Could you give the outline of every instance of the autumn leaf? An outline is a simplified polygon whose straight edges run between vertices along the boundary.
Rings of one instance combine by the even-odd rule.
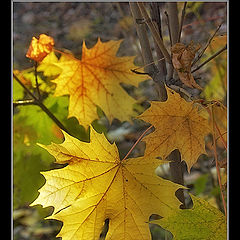
[[[205,200],[194,196],[190,194],[193,201],[193,209],[176,209],[176,212],[172,212],[168,217],[153,221],[152,223],[158,224],[165,229],[171,232],[176,240],[194,239],[195,240],[226,240],[227,238],[226,219],[222,212],[221,212],[216,208],[211,205]]]
[[[186,46],[181,43],[176,43],[176,44],[172,46],[171,50],[172,54],[172,61],[173,65],[177,72],[180,79],[185,85],[189,87],[194,88],[202,89],[195,81],[193,76],[191,72],[191,66],[193,59],[194,61],[195,53],[199,50],[200,46],[201,45],[196,45],[195,47],[193,42],[189,42],[191,43]]]
[[[54,41],[53,38],[48,36],[44,34],[40,34],[39,39],[33,37],[28,50],[26,56],[27,57],[31,59],[37,61],[35,62],[40,62],[51,52],[54,45]]]
[[[188,102],[181,98],[179,94],[166,87],[167,88],[168,98],[166,102],[158,102],[152,101],[150,107],[142,114],[138,118],[150,123],[155,127],[155,131],[144,138],[146,142],[146,147],[145,154],[154,157],[159,156],[165,159],[173,150],[177,149],[180,151],[182,159],[186,162],[189,171],[192,166],[197,160],[200,154],[206,154],[204,138],[207,134],[211,132],[211,127],[208,122],[208,120],[202,117],[199,113],[193,102]]]
[[[134,114],[133,105],[136,101],[123,89],[120,83],[130,84],[136,86],[147,77],[133,73],[130,69],[136,68],[133,63],[134,57],[116,57],[121,41],[109,41],[103,44],[99,38],[96,44],[92,49],[88,49],[83,41],[82,54],[81,61],[70,54],[62,53],[60,60],[56,63],[54,65],[62,69],[61,73],[54,81],[56,84],[55,96],[70,95],[69,112],[69,117],[76,117],[81,125],[85,127],[89,126],[93,120],[98,119],[97,110],[97,105],[103,110],[110,122],[115,118],[117,118],[121,121],[130,120]]]
[[[55,64],[59,61],[57,57],[54,52],[55,51],[52,51],[42,60],[37,69],[38,72],[43,71],[45,76],[49,77],[53,77],[58,75],[60,74],[62,70],[58,67]]]
[[[156,176],[154,172],[156,167],[165,162],[157,159],[150,159],[143,157],[120,160],[118,151],[115,144],[110,144],[104,136],[96,132],[90,127],[90,143],[82,142],[72,137],[64,132],[65,141],[61,144],[52,143],[51,145],[47,146],[40,145],[56,158],[56,162],[60,164],[69,163],[66,167],[41,173],[46,179],[46,183],[40,190],[40,195],[31,205],[41,204],[43,207],[54,206],[54,213],[48,218],[63,221],[63,226],[58,236],[64,240],[95,239],[99,239],[105,219],[109,219],[109,228],[106,239],[130,240],[131,239],[151,239],[151,237],[148,225],[149,217],[154,213],[163,216],[167,216],[174,208],[178,208],[180,203],[174,195],[176,190],[181,186]]]

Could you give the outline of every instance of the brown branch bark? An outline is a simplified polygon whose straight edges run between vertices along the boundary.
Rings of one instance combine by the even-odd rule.
[[[173,74],[173,67],[171,62],[171,58],[168,52],[163,43],[159,30],[159,26],[149,17],[147,12],[143,3],[137,2],[139,3],[130,2],[130,8],[134,19],[136,24],[137,33],[139,38],[140,43],[144,62],[147,65],[145,69],[157,84],[160,91],[160,101],[166,101],[167,95],[164,83],[168,78],[172,78]],[[173,182],[184,185],[183,174],[183,164],[181,161],[180,153],[177,149],[169,155],[170,165],[170,170],[172,177]],[[153,58],[146,30],[146,24],[148,26],[157,46],[161,52],[164,57],[167,64],[167,73],[163,71],[159,72],[155,64],[150,64],[151,62],[153,63]],[[171,27],[171,31],[170,34],[174,45],[178,40],[179,27],[178,18],[178,14],[177,7],[176,3],[168,3],[169,23]],[[182,208],[185,208],[185,203],[183,191],[181,188],[176,193],[177,198],[182,202]],[[160,13],[154,12],[153,16],[155,17]],[[162,80],[165,79],[165,81]]]
[[[227,43],[226,45],[210,57],[201,64],[191,71],[191,73],[193,73],[198,70],[206,64],[213,59],[226,50],[227,50]]]
[[[179,150],[175,149],[168,157],[168,160],[170,160],[170,170],[173,183],[174,182],[179,184],[184,185],[183,168],[184,166],[182,161],[181,160],[181,156]],[[177,3],[175,2],[168,2],[167,5],[169,19],[170,31],[172,42],[173,45],[178,42],[179,34],[179,27],[178,14]],[[183,189],[179,189],[176,193],[177,198],[182,202],[181,208],[185,208],[185,199]],[[175,74],[173,75],[176,75],[176,73],[174,70]]]
[[[162,40],[163,40],[162,35],[161,19],[160,4],[159,2],[154,2],[150,4],[151,10],[151,16],[153,24],[155,24],[156,28],[157,29]],[[164,58],[164,56],[155,39],[154,40],[154,45],[155,47],[158,60],[162,59],[160,62],[159,60],[157,65],[159,70],[164,78],[165,80],[167,72],[166,67],[166,62]]]
[[[166,101],[167,97],[167,93],[165,87],[165,80],[163,77],[162,73],[159,71],[154,62],[148,37],[146,29],[146,25],[144,22],[139,24],[137,20],[142,19],[143,17],[137,3],[131,2],[129,3],[130,7],[133,17],[135,21],[136,28],[140,43],[144,62],[144,65],[146,65],[145,70],[153,80],[155,82],[160,102],[161,101]]]
[[[137,4],[140,10],[145,21],[151,32],[153,37],[161,50],[164,56],[165,60],[169,63],[171,63],[171,58],[169,53],[168,52],[168,51],[163,43],[162,39],[161,39],[160,35],[157,30],[155,25],[154,25],[147,12],[145,8],[144,3],[140,2],[137,3]]]

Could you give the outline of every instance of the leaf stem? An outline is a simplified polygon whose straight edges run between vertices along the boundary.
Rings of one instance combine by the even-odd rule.
[[[39,101],[41,98],[39,87],[39,85],[37,75],[37,69],[38,63],[39,62],[35,61],[34,68],[35,79],[37,92]]]
[[[211,113],[209,110],[212,121],[213,135],[213,148],[215,161],[217,173],[217,176],[220,189],[222,200],[224,210],[225,214],[225,217],[227,217],[227,213],[226,204],[223,192],[221,180],[220,169],[219,169],[217,153],[216,147],[215,128],[215,123],[214,125],[215,120],[214,119],[213,109],[211,106]]]
[[[148,127],[141,135],[134,144],[129,151],[122,160],[123,161],[126,159],[136,146],[138,143],[144,136],[153,126],[154,125],[152,125]]]
[[[51,119],[63,130],[69,134],[68,130],[67,130],[61,122],[56,118],[42,102],[28,89],[14,73],[13,72],[13,76],[18,82],[26,91],[33,99],[35,104],[37,104]]]

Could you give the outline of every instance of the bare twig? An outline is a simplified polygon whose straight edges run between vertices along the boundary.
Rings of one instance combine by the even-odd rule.
[[[37,75],[37,69],[38,63],[39,62],[35,61],[34,68],[35,79],[36,87],[39,101],[41,98],[41,97],[40,93],[38,80]]]
[[[166,10],[164,13],[166,17],[166,21],[168,29],[170,43],[171,48],[173,46],[171,32],[169,20],[169,16]]]
[[[32,93],[21,81],[13,72],[13,76],[17,81],[25,90],[33,99],[35,103],[36,104],[53,120],[61,129],[68,133],[69,133],[68,131],[60,121],[56,118],[42,102],[33,94]]]
[[[212,40],[215,36],[218,31],[222,25],[222,22],[217,28],[215,32],[213,34],[209,39],[205,46],[202,50],[198,55],[194,61],[193,60],[192,66],[196,64],[197,60],[198,62],[200,58],[201,58],[205,51],[208,47],[210,44]]]
[[[187,3],[188,2],[184,2],[184,6],[183,6],[181,18],[180,23],[178,35],[178,41],[176,42],[180,42],[182,29],[184,19],[185,15],[185,11]]]
[[[21,100],[13,101],[13,105],[14,107],[24,105],[35,105],[36,104],[35,100],[31,99],[27,99],[29,100]]]
[[[156,25],[156,29],[157,29],[159,34],[161,38],[162,39],[163,39],[162,37],[161,20],[160,3],[158,2],[152,2],[151,4],[150,2],[151,11],[151,15],[153,23]],[[157,65],[159,69],[159,70],[164,76],[165,79],[166,77],[167,72],[166,67],[166,63],[164,57],[161,50],[158,46],[158,45],[154,38],[154,45],[156,50],[157,58],[161,60],[162,61],[158,61]]]
[[[222,134],[219,129],[215,121],[214,120],[214,125],[222,142],[222,143],[224,146],[227,151],[227,144],[223,138],[224,133]]]
[[[130,7],[133,17],[135,20],[136,24],[136,28],[140,43],[141,47],[144,64],[145,67],[144,68],[145,72],[150,73],[154,71],[154,62],[152,54],[150,45],[147,34],[146,30],[146,26],[145,23],[139,24],[138,24],[137,20],[141,19],[142,17],[141,13],[136,3],[132,2],[130,2]]]
[[[157,60],[153,62],[150,62],[150,63],[143,65],[145,66],[136,67],[138,68],[131,69],[131,71],[136,73],[139,74],[150,74],[146,72],[143,72],[145,73],[136,71],[142,68],[145,68],[150,65],[153,64],[155,64],[155,62],[159,62],[164,60],[164,58],[162,58]]]
[[[130,7],[134,20],[135,18],[137,32],[139,39],[141,47],[143,58],[144,60],[145,70],[153,80],[155,82],[160,101],[165,101],[167,98],[167,93],[164,84],[165,80],[162,73],[160,73],[154,62],[146,30],[146,26],[145,23],[138,24],[137,19],[142,19],[142,15],[137,3],[131,2],[130,3]]]
[[[217,154],[216,147],[215,124],[214,125],[215,121],[213,112],[213,108],[211,106],[211,110],[210,114],[212,122],[213,136],[213,148],[215,161],[217,173],[217,175],[220,191],[222,199],[223,206],[225,214],[226,219],[227,217],[227,211],[226,204],[223,192],[221,180],[221,176],[219,167],[218,163],[218,159]]]
[[[223,48],[218,51],[206,60],[201,64],[191,71],[191,73],[193,73],[198,70],[210,61],[216,57],[220,54],[227,49],[227,43]]]
[[[145,21],[149,28],[153,36],[153,37],[161,50],[164,56],[166,61],[169,63],[171,63],[171,59],[170,55],[167,50],[160,36],[160,35],[157,30],[155,25],[154,25],[147,12],[144,6],[144,3],[140,2],[137,2],[138,6],[141,12],[143,17],[144,17]]]
[[[170,88],[179,93],[183,93],[184,94],[191,100],[193,100],[193,96],[188,92],[184,89],[176,85],[170,84],[172,85],[169,85]]]

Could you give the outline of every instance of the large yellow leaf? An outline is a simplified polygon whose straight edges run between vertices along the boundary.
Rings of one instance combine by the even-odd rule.
[[[134,114],[133,105],[136,101],[121,87],[120,83],[130,84],[136,86],[142,81],[147,78],[136,74],[130,71],[136,66],[133,63],[134,57],[115,57],[121,41],[109,41],[103,44],[99,38],[94,48],[88,49],[83,41],[82,56],[81,60],[77,59],[72,54],[63,53],[59,61],[54,64],[62,69],[61,75],[53,81],[57,84],[55,95],[58,96],[68,94],[70,95],[69,112],[69,117],[73,116],[77,118],[80,124],[86,127],[90,125],[92,121],[98,118],[96,107],[98,104],[111,122],[115,117],[122,121],[129,120]]]
[[[135,239],[142,240],[151,239],[150,232],[148,226],[149,217],[154,213],[165,217],[174,209],[179,207],[180,203],[175,196],[175,191],[181,186],[156,176],[154,172],[155,168],[165,162],[157,159],[150,160],[146,157],[134,158],[120,160],[117,148],[115,144],[110,144],[106,139],[103,134],[99,134],[92,129],[90,135],[91,139],[90,143],[82,142],[65,133],[64,132],[65,140],[62,144],[52,144],[48,146],[42,146],[51,154],[56,158],[58,164],[68,163],[67,167],[42,173],[46,179],[46,183],[40,190],[40,195],[31,205],[40,204],[44,206],[54,206],[54,214],[48,218],[59,220],[63,222],[63,226],[58,236],[65,240],[83,240],[98,239],[102,229],[105,220],[109,218],[109,229],[106,239],[122,239],[126,240]]]
[[[193,102],[188,102],[181,98],[179,94],[167,88],[168,98],[166,102],[156,102],[152,101],[149,109],[139,116],[140,119],[150,123],[155,127],[155,131],[144,138],[146,142],[146,149],[145,154],[154,157],[159,156],[165,159],[174,149],[179,149],[183,161],[184,159],[187,164],[189,172],[192,166],[197,160],[200,154],[206,154],[204,138],[211,130],[207,119],[203,118],[199,113],[197,108],[194,106]]]

